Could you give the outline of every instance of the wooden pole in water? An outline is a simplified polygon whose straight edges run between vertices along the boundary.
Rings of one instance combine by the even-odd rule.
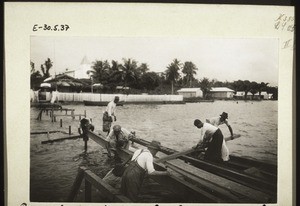
[[[84,149],[86,153],[87,151],[87,140],[84,140]]]
[[[71,126],[69,126],[69,135],[71,135]]]
[[[62,119],[60,119],[60,127],[62,127]]]

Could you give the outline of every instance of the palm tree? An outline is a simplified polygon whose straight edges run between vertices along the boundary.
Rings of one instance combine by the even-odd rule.
[[[96,83],[103,83],[104,80],[107,79],[109,71],[110,66],[108,61],[107,60],[103,61],[95,60],[97,61],[93,62],[92,68],[93,70],[91,71],[93,80]]]
[[[124,82],[124,87],[126,87],[131,80],[135,81],[136,79],[137,63],[135,60],[128,58],[130,59],[125,59],[124,57],[123,62],[125,63],[121,66],[122,72],[122,79]]]
[[[167,70],[165,71],[167,80],[171,81],[171,91],[173,95],[174,92],[174,81],[175,83],[177,79],[178,79],[180,75],[179,73],[181,65],[180,61],[176,59],[175,58],[171,64],[167,66]]]
[[[44,64],[41,65],[41,69],[43,74],[43,77],[46,78],[50,77],[50,75],[49,71],[53,65],[53,62],[49,59],[51,58],[47,58],[47,59]]]
[[[182,73],[185,74],[186,80],[188,84],[189,81],[189,87],[191,87],[192,81],[194,79],[194,75],[198,74],[197,73],[196,70],[198,70],[198,69],[194,63],[192,62],[185,62],[183,66]]]
[[[139,72],[143,75],[144,74],[150,70],[147,64],[148,63],[142,63],[138,68]]]
[[[212,83],[208,78],[204,77],[204,78],[200,80],[199,84],[201,89],[203,93],[203,96],[206,100],[208,92],[211,90]]]

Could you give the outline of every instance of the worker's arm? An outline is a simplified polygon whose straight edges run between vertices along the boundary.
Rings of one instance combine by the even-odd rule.
[[[151,155],[147,156],[146,165],[146,170],[149,176],[150,174],[151,176],[154,175],[154,176],[159,175],[167,175],[170,173],[167,171],[158,171],[154,169],[153,161],[153,157],[152,155],[150,156]]]
[[[225,121],[226,126],[227,125],[231,135],[231,139],[233,139],[233,132],[232,128],[227,119]]]

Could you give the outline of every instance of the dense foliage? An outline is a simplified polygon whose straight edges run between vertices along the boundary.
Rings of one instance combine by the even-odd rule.
[[[244,80],[239,80],[231,82],[226,81],[224,82],[214,79],[210,80],[207,76],[200,79],[196,79],[195,76],[198,70],[197,66],[191,61],[181,62],[176,58],[168,65],[166,67],[165,71],[160,73],[153,72],[146,63],[139,64],[136,60],[129,58],[128,59],[124,58],[121,63],[114,60],[110,62],[107,60],[97,60],[92,63],[91,80],[90,78],[91,84],[99,83],[103,86],[100,92],[107,93],[121,92],[116,90],[117,85],[124,88],[123,92],[126,93],[136,94],[140,93],[159,94],[174,94],[175,91],[183,87],[200,87],[203,92],[204,99],[206,98],[209,92],[212,87],[228,87],[236,92],[241,91],[245,92],[245,99],[247,95],[252,95],[252,96],[258,92],[259,94],[263,91],[273,94],[274,99],[278,99],[278,88],[268,86],[268,83],[263,82],[259,83],[254,81]],[[38,71],[35,70],[35,66],[33,62],[30,62],[31,70],[31,88],[33,88],[40,84],[44,79],[50,76],[49,70],[52,68],[53,63],[49,57],[41,67],[42,74]]]

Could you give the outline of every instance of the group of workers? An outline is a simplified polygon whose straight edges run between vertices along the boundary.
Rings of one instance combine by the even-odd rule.
[[[109,171],[103,179],[104,181],[117,188],[119,187],[122,193],[135,202],[139,202],[139,194],[143,180],[145,175],[166,175],[170,174],[168,170],[162,171],[155,171],[153,164],[154,157],[160,149],[160,142],[153,140],[146,149],[140,149],[136,150],[130,160],[128,166],[121,177],[114,175],[113,169]],[[226,124],[228,126],[232,139],[233,137],[233,132],[228,120],[228,114],[224,112],[218,117],[207,119],[205,123],[198,119],[194,120],[194,126],[201,130],[201,135],[200,140],[194,148],[205,148],[205,152],[204,159],[215,162],[229,161],[229,151],[226,145],[224,137],[221,131],[218,127],[222,124]],[[103,126],[102,130],[107,133],[106,139],[109,143],[107,147],[108,156],[112,158],[112,152],[119,148],[129,148],[129,140],[135,136],[135,131],[130,132],[116,123],[112,128],[112,122],[116,121],[116,107],[120,97],[116,96],[113,101],[109,102],[103,115]]]

